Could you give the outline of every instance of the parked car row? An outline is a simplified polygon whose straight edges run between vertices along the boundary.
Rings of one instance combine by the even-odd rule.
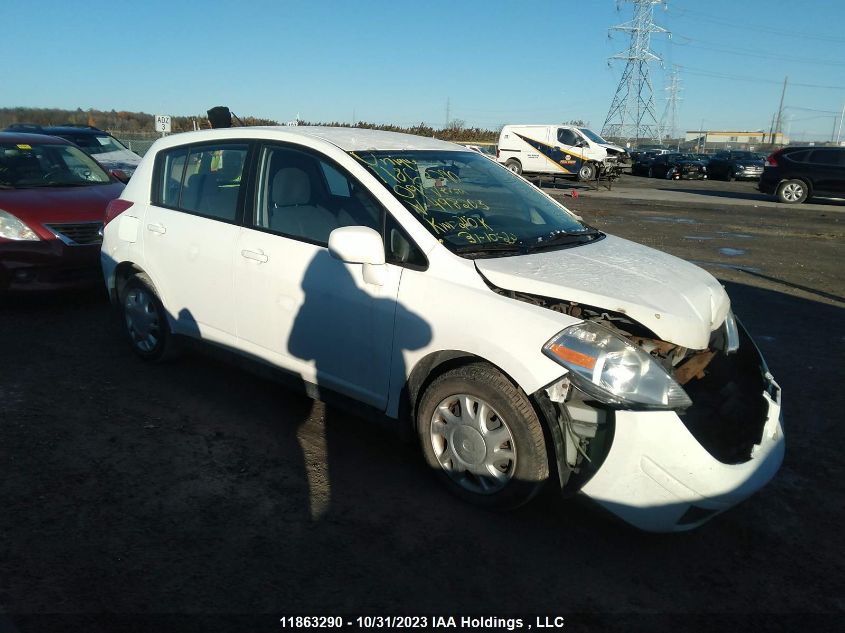
[[[631,170],[632,175],[672,179],[691,178],[733,180],[756,180],[760,191],[784,203],[799,203],[808,201],[812,196],[845,198],[845,147],[811,147],[798,146],[782,148],[766,158],[761,154],[747,151],[725,151],[710,155],[674,153],[659,149],[651,149],[632,152],[633,160]]]
[[[638,155],[637,159],[632,164],[631,170],[633,175],[642,175],[650,177],[672,179],[706,179],[708,176],[707,165],[693,154],[677,153],[652,153],[648,151]]]

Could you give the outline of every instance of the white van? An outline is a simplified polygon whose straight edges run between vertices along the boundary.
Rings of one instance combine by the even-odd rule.
[[[626,155],[626,151],[621,147],[612,144],[590,129],[567,125],[505,125],[501,131],[498,146],[498,161],[517,174],[529,173],[574,175],[580,182],[595,179],[597,172],[597,165],[612,156],[621,159]]]

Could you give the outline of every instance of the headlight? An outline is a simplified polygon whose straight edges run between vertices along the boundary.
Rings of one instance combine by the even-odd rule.
[[[36,241],[40,239],[30,228],[15,216],[5,211],[0,210],[0,238],[19,241]]]
[[[564,330],[543,346],[543,353],[570,370],[573,381],[581,390],[601,401],[609,404],[654,409],[682,409],[690,406],[692,402],[684,390],[655,359],[638,347],[606,328],[589,321],[574,325]]]

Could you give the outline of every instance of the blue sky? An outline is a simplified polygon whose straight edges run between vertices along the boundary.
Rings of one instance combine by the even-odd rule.
[[[366,121],[443,126],[449,101],[449,117],[487,128],[504,123],[556,122],[582,118],[601,129],[623,68],[621,63],[608,64],[608,57],[627,48],[628,40],[621,32],[608,37],[608,27],[631,19],[632,4],[610,0],[567,0],[520,2],[493,0],[325,0],[159,1],[91,0],[87,2],[0,0],[4,35],[1,107],[15,106],[112,109],[179,115],[200,114],[213,105],[226,104],[236,113],[286,121],[298,114],[309,121]],[[678,128],[733,129],[767,129],[777,108],[784,76],[789,76],[784,117],[793,138],[828,140],[845,99],[845,2],[839,0],[671,0],[655,9],[657,22],[672,31],[672,39],[655,35],[652,48],[669,64],[679,64],[682,89]],[[651,71],[659,113],[663,111],[664,71],[656,64]]]

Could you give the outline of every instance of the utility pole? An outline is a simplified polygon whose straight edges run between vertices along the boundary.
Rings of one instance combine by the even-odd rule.
[[[447,128],[449,127],[450,117],[450,99],[451,98],[447,97],[446,106],[446,122],[444,127]]]
[[[777,119],[775,127],[775,134],[781,131],[782,116],[783,110],[783,105],[788,78],[788,76],[785,77],[777,115]]]
[[[844,101],[841,114],[840,114],[838,130],[836,136],[836,140],[837,146],[840,142],[841,134],[842,129],[843,117],[845,117],[845,103]]]
[[[653,91],[649,75],[649,62],[663,61],[650,50],[651,34],[669,33],[666,29],[655,24],[653,15],[654,5],[661,3],[665,0],[623,0],[634,4],[634,15],[631,21],[611,27],[610,31],[618,31],[630,34],[629,50],[613,55],[610,60],[625,60],[626,65],[610,107],[601,132],[602,136],[618,141],[636,139],[659,139],[661,127],[657,119],[654,106]]]

